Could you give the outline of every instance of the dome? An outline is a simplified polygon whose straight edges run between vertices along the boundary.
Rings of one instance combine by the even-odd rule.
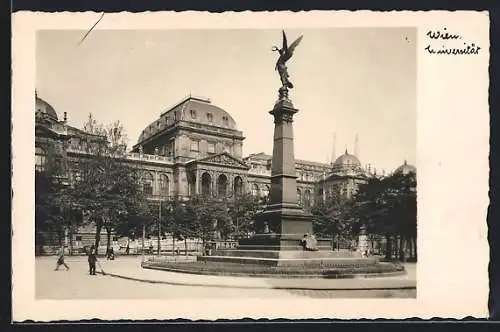
[[[348,153],[347,149],[344,154],[338,157],[335,161],[334,165],[339,166],[361,166],[361,164],[357,157]]]
[[[407,161],[405,160],[403,165],[399,166],[395,171],[395,173],[400,173],[405,175],[409,173],[416,173],[416,167],[407,163]]]
[[[209,99],[189,96],[176,105],[165,112],[156,120],[146,127],[142,132],[138,140],[139,143],[172,125],[178,120],[189,122],[202,124],[208,126],[213,126],[233,130],[237,130],[235,121],[230,114],[221,108],[213,105]]]
[[[52,106],[48,103],[42,99],[40,98],[35,94],[36,101],[35,104],[35,114],[38,115],[44,115],[53,120],[58,121],[58,117],[56,112]]]

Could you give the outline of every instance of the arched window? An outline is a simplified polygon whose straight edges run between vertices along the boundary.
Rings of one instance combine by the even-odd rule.
[[[153,185],[154,179],[152,174],[148,172],[145,172],[142,179],[142,185],[143,193],[147,194],[148,195],[152,195],[153,193]]]
[[[258,186],[257,184],[253,184],[251,188],[252,188],[251,193],[252,191],[252,195],[257,197],[258,196],[260,195],[260,191]]]
[[[35,170],[39,172],[43,171],[46,169],[47,155],[46,150],[40,147],[36,147],[35,152]]]
[[[234,180],[233,191],[235,195],[241,195],[243,191],[243,181],[241,177],[240,176],[236,176]]]
[[[211,195],[211,178],[210,174],[204,172],[201,178],[202,191],[202,195],[207,196]]]
[[[227,195],[227,177],[223,174],[221,174],[218,179],[217,182],[217,191],[218,197],[223,197]]]
[[[298,187],[297,190],[297,201],[299,205],[302,205],[302,194],[300,189]]]
[[[163,174],[161,174],[159,178],[159,195],[167,197],[168,195],[169,197],[169,179],[167,175]]]

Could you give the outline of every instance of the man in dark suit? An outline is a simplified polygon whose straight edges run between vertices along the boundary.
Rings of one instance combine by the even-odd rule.
[[[94,245],[92,245],[88,251],[88,256],[89,270],[89,274],[91,275],[95,275],[96,265],[97,258],[96,255],[96,250]]]

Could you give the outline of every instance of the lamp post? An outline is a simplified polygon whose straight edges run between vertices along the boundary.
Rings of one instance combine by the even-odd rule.
[[[172,256],[174,259],[175,255],[175,226],[176,225],[172,224],[172,235],[171,233],[172,237]]]
[[[158,256],[160,256],[161,252],[161,206],[162,206],[161,202],[162,202],[160,198],[159,202],[158,219]]]
[[[145,221],[143,218],[143,222],[142,237],[142,260],[144,263],[145,259]]]
[[[146,234],[145,225],[145,220],[143,217],[143,221],[142,238],[142,262],[146,261],[145,260],[145,232]],[[139,146],[139,167],[142,166],[143,148],[142,146]]]

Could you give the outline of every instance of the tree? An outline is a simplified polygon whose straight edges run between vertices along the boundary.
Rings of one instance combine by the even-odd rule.
[[[114,229],[123,229],[123,223],[128,223],[130,216],[134,220],[148,214],[149,210],[146,206],[139,187],[140,174],[138,170],[125,162],[126,143],[123,128],[119,122],[115,122],[106,128],[98,123],[90,114],[87,122],[84,126],[84,130],[90,135],[91,140],[87,146],[89,154],[88,158],[82,158],[74,165],[75,179],[71,193],[74,200],[88,212],[89,218],[96,226],[95,245],[97,249],[100,242],[100,235],[103,228],[107,231],[107,247],[109,250],[111,239],[111,234]]]
[[[340,194],[340,191],[333,191],[331,195],[325,200],[317,200],[311,210],[313,217],[313,232],[321,236],[334,239],[338,242],[342,240],[346,240],[350,239],[357,229],[357,219],[353,218],[351,204],[352,206],[352,200]]]
[[[404,174],[397,173],[381,179],[377,178],[372,178],[368,179],[367,183],[360,185],[353,207],[353,215],[366,225],[369,233],[380,235],[386,237],[386,258],[392,258],[393,246],[395,243],[397,251],[401,253],[404,244],[402,239],[413,240],[416,238],[416,178],[414,173]],[[393,242],[398,239],[399,237],[399,241]]]
[[[41,243],[41,232],[56,233],[58,245],[62,246],[66,232],[70,232],[76,228],[81,221],[79,212],[71,198],[66,176],[64,176],[65,170],[64,164],[61,162],[52,163],[50,160],[51,164],[43,171],[35,173],[35,234],[40,239],[36,242]]]
[[[178,197],[170,199],[162,204],[162,228],[167,230],[173,235],[173,241],[177,240],[184,241],[185,251],[187,256],[187,238],[203,238],[197,227],[197,218],[195,208],[190,201],[186,201]]]
[[[397,251],[400,259],[404,259],[404,248],[411,244],[410,247],[415,247],[415,252],[410,252],[411,256],[416,259],[417,211],[416,188],[416,177],[415,173],[401,174],[403,173],[396,173],[385,179],[386,185],[386,201],[389,206],[387,218],[394,221],[394,233],[398,236]]]
[[[256,197],[248,193],[244,193],[239,195],[235,195],[233,198],[228,201],[229,214],[231,218],[234,232],[236,236],[241,236],[250,232],[256,231],[255,226],[255,217],[262,205],[261,201]]]

